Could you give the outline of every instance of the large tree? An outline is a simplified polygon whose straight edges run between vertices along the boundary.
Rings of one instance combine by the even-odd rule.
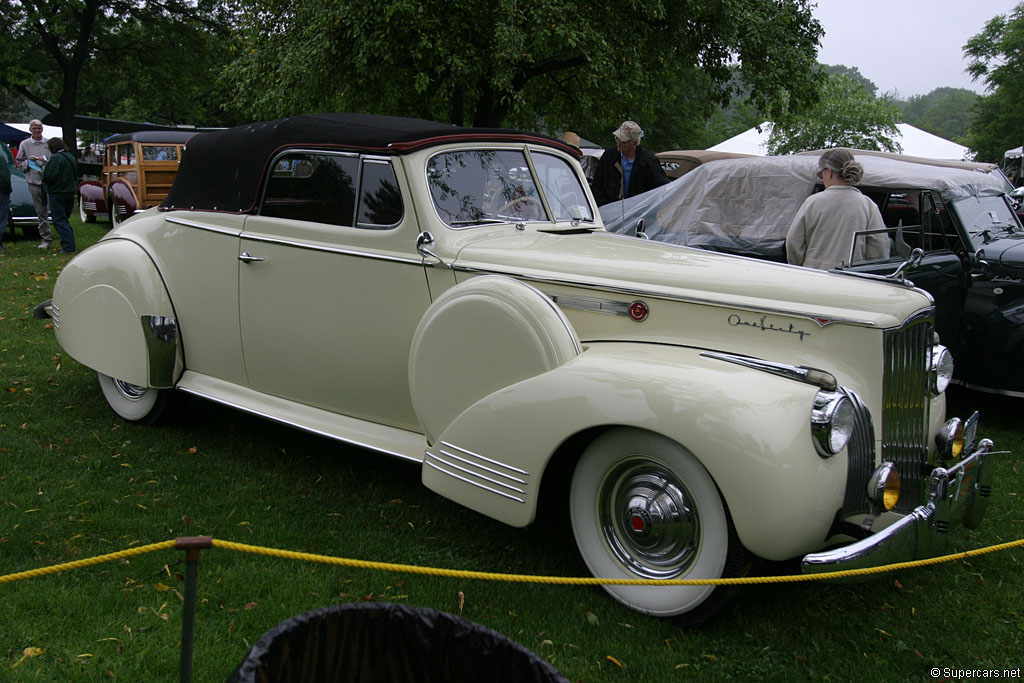
[[[730,97],[730,64],[737,64],[756,104],[766,112],[813,101],[820,75],[813,65],[822,29],[812,16],[809,0],[657,0],[613,3],[566,0],[341,0],[329,4],[314,0],[250,0],[236,62],[226,76],[238,84],[237,103],[249,117],[264,118],[325,109],[417,116],[460,124],[576,130],[603,143],[622,119],[632,118],[644,125],[666,115],[665,108],[703,117]]]
[[[836,147],[848,147],[861,149],[900,152],[901,148],[896,140],[901,114],[899,108],[889,101],[873,97],[858,80],[848,75],[836,73],[828,77],[819,101],[814,107],[798,112],[790,112],[774,122],[767,146],[770,154],[786,154],[809,150]]]
[[[978,160],[1000,162],[1005,150],[1021,145],[1024,140],[1024,107],[1020,106],[1024,98],[1024,3],[1019,3],[1010,14],[996,16],[987,22],[982,32],[972,37],[964,47],[964,55],[969,60],[967,72],[976,80],[982,80],[989,89],[989,94],[982,98],[976,108],[976,116],[970,130],[968,141]]]
[[[204,32],[217,31],[224,25],[222,0],[6,0],[0,30],[0,86],[57,116],[67,144],[75,144],[74,116],[81,111],[83,93],[131,92],[132,88],[145,88],[138,96],[157,99],[173,90],[178,76],[200,65],[205,52],[181,46],[195,46]],[[165,61],[170,68],[164,72],[132,68],[158,55],[170,55]],[[88,109],[94,113],[107,114],[111,111],[97,111],[94,96]],[[208,83],[215,81],[215,74],[207,74],[204,80]]]
[[[967,131],[972,119],[971,111],[979,99],[979,95],[966,88],[940,87],[925,95],[912,96],[909,100],[896,102],[903,112],[903,121],[938,136],[966,145]]]

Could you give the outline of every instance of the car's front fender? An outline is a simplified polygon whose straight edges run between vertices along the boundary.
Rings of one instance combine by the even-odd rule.
[[[826,460],[815,452],[810,431],[810,411],[818,387],[699,355],[701,351],[659,344],[594,344],[580,356],[555,369],[491,393],[462,412],[427,451],[422,480],[430,488],[466,506],[510,524],[522,526],[534,521],[541,479],[553,455],[570,437],[599,427],[631,426],[662,434],[680,443],[699,459],[715,481],[729,507],[741,540],[755,554],[771,559],[790,558],[820,547],[842,503],[847,470],[845,453]]]
[[[139,245],[124,239],[106,239],[84,251],[69,262],[58,278],[54,289],[53,306],[54,325],[58,341],[68,354],[83,364],[102,373],[136,385],[163,388],[172,387],[182,371],[181,353],[174,309],[159,273],[149,256]]]

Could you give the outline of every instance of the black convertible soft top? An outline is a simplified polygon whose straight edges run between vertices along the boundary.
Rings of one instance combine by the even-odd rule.
[[[261,180],[269,163],[280,150],[290,148],[335,149],[390,155],[406,153],[424,147],[460,140],[486,142],[520,141],[550,145],[578,156],[578,151],[561,141],[537,134],[512,129],[466,128],[418,119],[359,114],[315,114],[248,124],[220,131],[196,134],[189,142],[173,186],[161,206],[161,210],[181,209],[244,213],[254,210],[258,200]]]

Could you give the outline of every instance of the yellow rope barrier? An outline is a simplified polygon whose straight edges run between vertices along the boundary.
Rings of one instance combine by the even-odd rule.
[[[358,560],[269,548],[213,539],[203,538],[200,544],[187,545],[190,539],[171,540],[44,568],[0,576],[0,584],[62,572],[161,550],[213,547],[280,558],[365,569],[457,578],[512,582],[569,585],[656,585],[660,586],[683,585],[701,586],[716,585],[743,585],[789,583],[847,578],[940,564],[1024,546],[1024,539],[942,556],[875,567],[824,573],[766,577],[743,577],[735,578],[662,580],[579,577],[558,577],[457,570]]]
[[[824,573],[769,577],[743,577],[735,578],[674,580],[622,579],[584,577],[557,577],[496,573],[462,570],[451,570],[408,565],[347,559],[299,552],[278,550],[213,539],[212,546],[243,552],[268,555],[275,557],[366,569],[473,579],[515,582],[573,585],[692,585],[696,586],[717,585],[742,585],[795,582],[844,578],[925,566],[958,560],[1016,547],[1024,546],[1024,539],[979,549],[942,556],[875,567]]]
[[[0,576],[0,584],[14,582],[19,580],[37,577],[104,563],[156,551],[174,548],[176,544],[176,540],[171,540],[129,549],[81,560],[74,561],[40,569],[32,570]]]

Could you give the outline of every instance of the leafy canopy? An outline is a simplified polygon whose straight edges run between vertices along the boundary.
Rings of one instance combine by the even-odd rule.
[[[167,112],[185,117],[201,115],[195,104],[207,102],[202,93],[210,89],[212,67],[218,54],[227,56],[226,50],[216,48],[217,36],[223,45],[229,7],[218,0],[7,0],[0,26],[0,87],[59,117],[66,142],[74,143],[74,116],[83,111],[110,116],[118,112],[116,103],[132,99],[141,104],[125,107],[125,114],[153,120],[167,119]],[[186,119],[168,122],[180,123],[193,122]]]
[[[967,71],[976,80],[981,79],[991,91],[976,105],[975,118],[968,139],[970,147],[976,151],[978,160],[1000,162],[1006,149],[1020,146],[1024,140],[1024,108],[1020,105],[1024,97],[1024,3],[1020,3],[1009,14],[996,16],[987,22],[982,32],[972,37],[964,47],[964,56],[969,59]]]
[[[819,101],[814,107],[795,113],[788,113],[781,119],[774,122],[767,144],[769,154],[786,154],[809,150],[840,147],[897,152],[903,151],[894,138],[898,135],[897,125],[902,117],[899,108],[891,102],[873,97],[856,78],[845,74],[837,73],[828,76]]]
[[[581,0],[339,0],[330,4],[314,0],[248,0],[235,60],[224,76],[238,86],[236,104],[247,117],[268,118],[315,110],[356,111],[420,117],[465,125],[571,129],[604,143],[623,118],[636,120],[651,133],[662,119],[672,126],[701,121],[730,98],[730,65],[736,64],[758,107],[769,113],[788,103],[803,104],[813,101],[821,75],[813,68],[822,28],[812,16],[809,0],[658,0],[597,3]],[[680,122],[679,111],[692,122]]]

